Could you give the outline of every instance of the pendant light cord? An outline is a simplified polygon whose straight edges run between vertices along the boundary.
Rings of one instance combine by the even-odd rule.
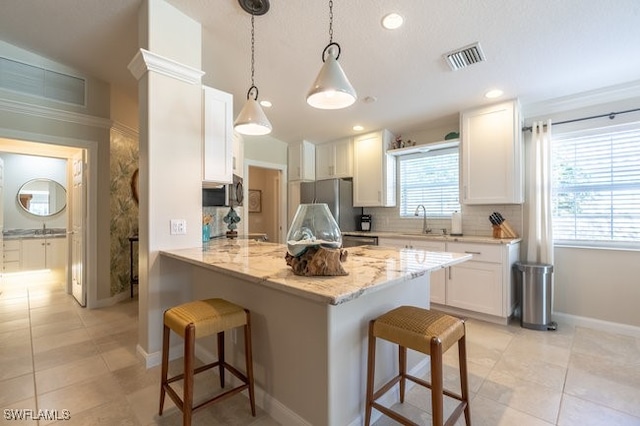
[[[329,0],[329,16],[330,20],[329,25],[329,35],[330,37],[329,44],[332,44],[333,34],[333,1],[331,0]]]
[[[252,12],[251,17],[251,80],[252,86],[255,86],[254,79],[255,69],[254,71],[255,65],[254,56],[255,50],[254,43],[255,45],[255,40],[254,19],[254,15]]]

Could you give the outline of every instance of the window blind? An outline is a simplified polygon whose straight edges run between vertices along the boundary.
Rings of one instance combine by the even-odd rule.
[[[552,145],[552,196],[554,241],[601,245],[605,246],[622,247],[631,243],[640,243],[640,122],[631,126],[609,129],[601,129],[553,138]]]
[[[400,217],[414,216],[417,206],[421,204],[425,206],[428,217],[450,217],[454,210],[460,211],[459,196],[459,148],[457,147],[432,150],[427,152],[408,155],[399,157],[400,205]]]

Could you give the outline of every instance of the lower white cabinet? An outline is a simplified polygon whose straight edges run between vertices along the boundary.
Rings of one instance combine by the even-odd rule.
[[[413,248],[434,251],[442,251],[471,254],[473,259],[444,269],[432,272],[431,277],[431,302],[438,305],[437,308],[463,314],[474,313],[500,318],[504,323],[512,315],[517,301],[512,269],[519,256],[519,243],[507,244],[452,242],[433,241],[417,239],[385,238],[379,238],[379,245],[401,248]]]
[[[6,273],[12,272],[16,272],[20,271],[20,265],[21,249],[20,240],[5,240],[3,243],[3,271]]]
[[[5,242],[4,272],[10,272],[36,270],[48,269],[55,270],[65,268],[67,263],[67,238],[25,238],[20,240],[11,240]],[[10,249],[6,250],[9,245]]]
[[[444,242],[430,241],[420,241],[405,239],[381,238],[379,240],[379,245],[399,248],[418,249],[439,252],[445,251],[446,246]],[[430,278],[430,301],[433,303],[444,304],[446,299],[446,286],[445,282],[446,278],[446,269],[440,269],[431,273]]]

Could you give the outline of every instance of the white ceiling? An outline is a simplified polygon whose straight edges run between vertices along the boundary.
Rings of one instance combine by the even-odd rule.
[[[287,142],[304,139],[318,143],[354,133],[350,127],[360,123],[367,131],[385,127],[397,133],[419,130],[433,123],[455,123],[459,110],[489,102],[483,95],[487,89],[498,87],[505,91],[504,98],[519,97],[523,105],[639,80],[640,72],[640,2],[636,0],[445,0],[334,0],[334,39],[343,47],[340,62],[359,96],[358,102],[345,110],[323,111],[308,107],[304,98],[321,65],[321,53],[328,41],[328,0],[271,0],[270,13],[256,18],[256,84],[260,90],[260,100],[269,99],[274,107],[264,110],[274,126],[272,136]],[[0,39],[75,68],[123,88],[136,97],[136,82],[126,67],[137,51],[137,12],[142,0],[0,0]],[[236,113],[242,108],[250,83],[250,16],[242,10],[236,0],[166,0],[203,25],[203,83],[233,93]],[[442,54],[478,41],[488,60],[462,70],[451,71],[443,60]],[[405,16],[405,25],[394,32],[380,27],[381,17],[392,10]],[[368,96],[378,99],[374,103],[362,102]]]

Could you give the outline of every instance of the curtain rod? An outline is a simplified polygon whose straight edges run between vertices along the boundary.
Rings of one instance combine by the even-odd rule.
[[[551,126],[570,123],[582,121],[599,118],[607,117],[612,120],[616,117],[616,115],[634,112],[640,111],[640,108],[634,108],[636,109],[624,110],[626,111],[612,112],[605,114],[597,115],[568,120],[556,122],[553,122]],[[522,127],[522,131],[532,131],[532,125],[527,127]],[[543,125],[546,127],[546,124]]]

